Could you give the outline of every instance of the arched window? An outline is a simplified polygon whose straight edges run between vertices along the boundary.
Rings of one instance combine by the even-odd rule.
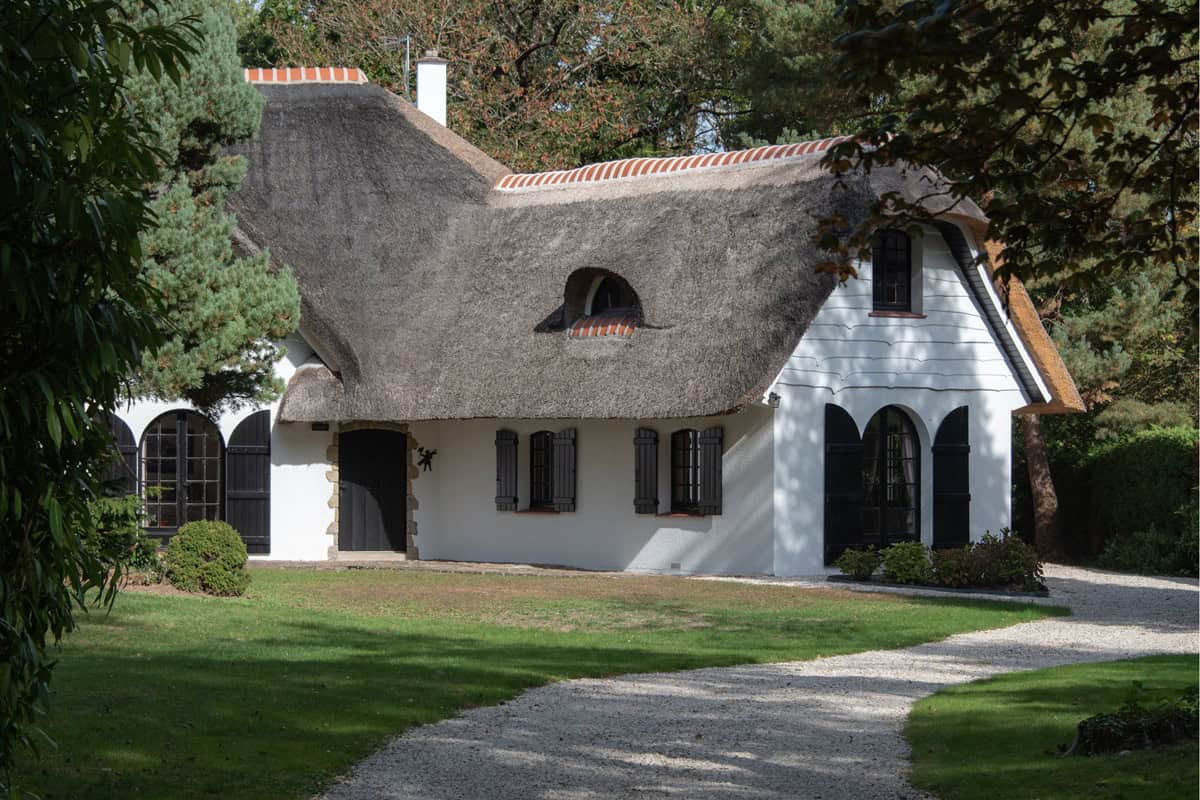
[[[912,312],[912,249],[910,237],[901,231],[888,229],[877,232],[874,238],[872,260],[872,278],[874,290],[874,309],[878,311]]]
[[[629,311],[635,308],[637,301],[631,288],[623,281],[611,275],[600,278],[593,289],[587,312],[591,316],[616,311]]]
[[[140,479],[147,515],[147,528],[164,533],[171,533],[187,522],[204,519],[213,520],[222,518],[224,503],[224,469],[225,449],[220,433],[212,422],[196,412],[181,410],[160,415],[147,428],[140,443]]]
[[[863,435],[862,464],[863,484],[862,543],[883,547],[902,541],[920,540],[920,443],[914,426],[905,412],[894,406],[887,406],[875,414],[869,422]]]
[[[671,437],[671,512],[676,513],[699,513],[701,501],[701,452],[699,431],[692,429],[683,429],[673,433]]]
[[[530,435],[530,508],[552,508],[554,503],[553,434],[549,431],[540,431]]]

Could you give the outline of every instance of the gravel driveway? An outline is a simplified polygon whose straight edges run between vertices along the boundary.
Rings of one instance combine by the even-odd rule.
[[[1200,650],[1196,580],[1135,577],[1064,567],[1047,569],[1053,602],[1071,606],[1073,616],[972,633],[909,648],[787,663],[569,681],[531,690],[505,705],[470,710],[455,718],[407,732],[364,761],[323,796],[327,800],[370,798],[419,798],[423,800],[573,798],[820,798],[922,798],[905,782],[909,751],[901,730],[912,702],[945,686],[1005,672],[1158,653],[1192,653]]]

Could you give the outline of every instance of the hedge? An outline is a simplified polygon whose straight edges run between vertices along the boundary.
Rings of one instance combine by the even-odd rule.
[[[1090,479],[1090,530],[1093,541],[1106,542],[1110,539],[1152,529],[1181,535],[1188,520],[1179,512],[1194,500],[1200,477],[1198,473],[1198,432],[1192,428],[1152,428],[1115,442],[1103,444],[1092,451],[1085,466]]]

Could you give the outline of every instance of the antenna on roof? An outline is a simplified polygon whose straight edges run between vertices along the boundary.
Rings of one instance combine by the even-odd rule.
[[[411,34],[405,34],[404,36],[390,37],[385,37],[381,40],[385,50],[394,51],[398,51],[403,43],[404,53],[403,75],[404,89],[403,94],[405,99],[411,102],[410,89],[410,56]]]

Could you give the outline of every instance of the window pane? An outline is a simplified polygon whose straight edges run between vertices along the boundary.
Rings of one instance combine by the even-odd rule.
[[[673,511],[689,513],[698,510],[700,497],[700,463],[699,434],[696,430],[687,429],[672,433],[671,468],[672,484],[671,488],[672,506]]]
[[[911,250],[909,236],[899,231],[884,230],[876,234],[872,256],[875,306],[880,309],[891,310],[910,310]]]

